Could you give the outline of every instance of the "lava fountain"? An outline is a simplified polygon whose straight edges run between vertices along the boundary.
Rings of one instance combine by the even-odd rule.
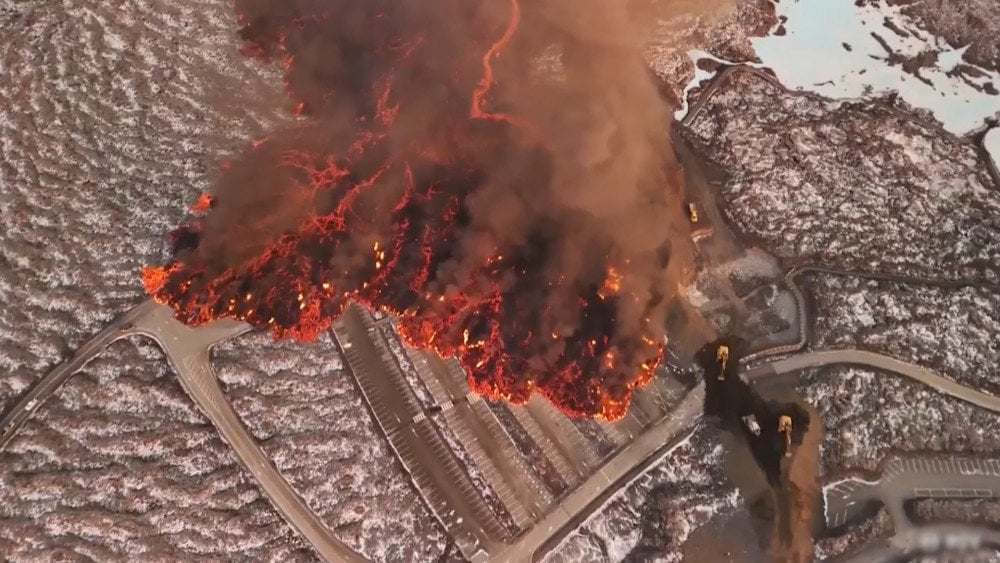
[[[649,76],[624,9],[598,0],[400,2],[396,0],[235,0],[244,54],[282,66],[298,125],[256,142],[221,171],[211,195],[204,194],[191,206],[192,218],[169,235],[172,257],[165,265],[143,268],[144,288],[190,326],[229,316],[270,330],[275,338],[314,339],[352,300],[393,314],[407,344],[458,357],[475,392],[520,403],[536,390],[567,413],[613,420],[625,415],[633,390],[648,381],[662,358],[665,311],[688,257],[671,242],[683,240],[679,174],[667,141],[667,110]]]

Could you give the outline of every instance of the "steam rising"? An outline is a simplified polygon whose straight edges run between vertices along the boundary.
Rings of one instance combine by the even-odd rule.
[[[300,128],[276,132],[233,164],[216,183],[211,211],[174,232],[174,262],[144,272],[147,289],[176,308],[179,319],[195,324],[228,315],[270,327],[276,336],[313,337],[353,298],[398,313],[401,333],[412,343],[459,355],[475,390],[520,402],[536,389],[568,412],[616,418],[623,414],[633,387],[647,380],[661,356],[666,309],[690,260],[685,248],[679,173],[667,140],[668,114],[640,54],[640,38],[622,3],[593,0],[435,0],[431,1],[367,0],[236,0],[247,54],[285,64],[287,87],[302,118]]]

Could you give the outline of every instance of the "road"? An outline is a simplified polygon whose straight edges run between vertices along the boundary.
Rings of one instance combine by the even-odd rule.
[[[215,344],[251,330],[248,324],[227,320],[217,321],[198,328],[191,328],[174,319],[171,308],[147,300],[114,320],[101,332],[81,346],[69,361],[53,369],[19,399],[0,421],[0,451],[7,445],[33,413],[71,377],[114,341],[132,335],[139,335],[151,338],[163,349],[179,377],[183,388],[199,406],[253,477],[268,498],[289,525],[308,541],[322,558],[328,561],[365,561],[337,539],[288,483],[261,449],[229,403],[209,365],[209,351]]]
[[[148,300],[117,317],[103,330],[81,346],[67,362],[55,367],[30,388],[0,419],[0,452],[4,449],[32,415],[73,375],[81,370],[101,352],[114,342],[126,336],[122,329],[127,328],[137,319],[150,313],[157,305],[152,300]]]
[[[490,560],[517,562],[540,561],[580,525],[598,510],[616,493],[623,489],[636,477],[643,474],[669,450],[678,435],[700,418],[704,393],[703,387],[699,386],[690,392],[676,408],[672,415],[660,421],[615,455],[595,473],[591,475],[577,488],[560,501],[546,517],[540,521],[514,544],[498,552]]]
[[[936,390],[990,411],[1000,413],[1000,397],[991,395],[969,388],[919,365],[908,363],[888,356],[866,351],[849,349],[839,350],[813,351],[754,367],[747,372],[747,377],[751,379],[766,377],[772,375],[789,373],[809,368],[835,364],[859,365],[896,373],[927,385]]]
[[[727,66],[714,77],[708,87],[699,94],[698,98],[681,121],[682,125],[689,126],[699,117],[707,103],[726,82],[731,75],[738,73],[747,73],[752,74],[761,78],[778,88],[786,92],[793,92],[786,88],[773,76],[762,70],[751,66],[743,65]]]
[[[191,328],[173,318],[172,310],[165,306],[157,306],[146,314],[135,319],[130,333],[149,337],[159,344],[177,373],[184,389],[198,405],[258,484],[271,503],[291,527],[310,543],[322,559],[333,562],[360,562],[365,561],[345,544],[339,541],[280,473],[255,440],[227,399],[210,365],[209,352],[213,345],[251,330],[249,325],[227,319],[216,321],[201,327]]]
[[[853,555],[836,559],[835,561],[847,563],[883,563],[889,561],[908,561],[923,553],[938,553],[944,551],[953,552],[987,547],[1000,548],[1000,531],[983,526],[959,524],[932,524],[910,528],[895,536],[872,543]]]
[[[823,486],[825,505],[825,519],[828,527],[837,528],[854,523],[870,515],[870,510],[875,502],[881,502],[891,514],[896,532],[914,526],[906,513],[904,503],[910,499],[927,498],[953,499],[1000,498],[1000,459],[959,459],[927,455],[897,456],[885,464],[881,477],[875,482],[858,476],[851,476]]]
[[[953,280],[925,278],[887,272],[871,272],[800,264],[790,269],[785,277],[786,285],[795,297],[799,311],[799,337],[797,341],[754,351],[742,360],[747,364],[762,357],[784,354],[801,350],[806,346],[808,339],[808,325],[805,321],[806,311],[804,297],[796,282],[798,276],[810,273],[823,273],[831,275],[846,276],[917,285],[928,285],[946,288],[974,287],[1000,293],[1000,283],[962,278]],[[705,215],[709,218],[711,238],[700,233],[695,237],[701,246],[703,238],[716,239],[715,233],[723,233],[720,250],[729,247],[739,246],[728,221],[724,216],[712,191],[703,181],[705,171],[699,170],[697,174],[686,178],[689,185],[689,198],[696,200]],[[734,74],[743,73],[754,75],[786,93],[800,95],[807,95],[788,89],[773,76],[762,70],[748,65],[729,66],[718,72],[711,82],[700,94],[680,123],[690,128],[704,111],[709,102],[722,88]],[[686,171],[699,165],[696,159],[684,157],[691,156],[678,151]],[[996,179],[1000,185],[1000,174]],[[943,132],[938,125],[934,127]]]
[[[421,410],[417,400],[388,352],[381,345],[375,333],[375,325],[367,311],[358,305],[351,305],[340,318],[334,321],[332,334],[358,385],[364,399],[383,435],[409,475],[416,489],[467,558],[475,561],[482,559],[505,534],[501,524],[484,501],[479,491],[457,462],[432,422]]]

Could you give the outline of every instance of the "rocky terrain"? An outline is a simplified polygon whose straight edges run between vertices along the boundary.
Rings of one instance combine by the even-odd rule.
[[[826,474],[841,468],[860,468],[874,470],[889,450],[979,453],[994,453],[1000,451],[1000,416],[935,391],[929,387],[895,375],[858,368],[838,366],[813,370],[801,378],[800,389],[803,397],[821,412],[825,428],[824,441],[821,446],[821,461]]]
[[[342,361],[328,332],[310,344],[274,340],[265,332],[255,332],[217,347],[214,354],[219,376],[237,412],[282,473],[343,541],[373,561],[435,561],[444,551],[448,539],[403,474],[403,470],[376,428],[374,421],[363,405],[359,389]]]
[[[714,429],[700,425],[691,436],[681,442],[652,469],[615,495],[602,510],[567,538],[546,561],[553,563],[586,561],[595,563],[627,560],[640,561],[681,561],[683,544],[694,530],[710,521],[718,513],[734,510],[741,502],[737,490],[726,483],[722,464],[723,452]]]
[[[684,86],[694,76],[694,66],[687,52],[697,48],[733,62],[744,62],[757,60],[749,38],[767,33],[776,23],[773,4],[770,0],[713,0],[708,2],[691,0],[645,0],[636,3],[641,17],[650,27],[650,37],[646,49],[646,55],[651,67],[675,98],[679,99]]]
[[[973,143],[947,133],[898,103],[833,101],[813,95],[789,93],[754,74],[738,73],[713,97],[691,127],[692,136],[731,177],[723,189],[727,212],[740,230],[776,255],[793,262],[948,279],[963,278],[996,282],[1000,279],[1000,191],[995,187]]]
[[[988,69],[1000,70],[1000,4],[992,0],[863,0],[874,5],[885,2],[902,6],[902,12],[916,21],[929,33],[945,39],[953,48],[968,47],[964,58],[970,62]]]
[[[0,0],[0,217],[0,304],[0,410],[115,315],[142,299],[137,268],[164,257],[164,235],[184,217],[186,205],[210,185],[218,164],[267,131],[290,119],[278,74],[240,56],[229,2]],[[939,278],[1000,282],[1000,198],[971,142],[943,132],[898,102],[840,102],[785,92],[757,78],[738,77],[714,99],[691,128],[691,135],[731,177],[722,194],[737,227],[789,262],[805,262]],[[0,559],[15,561],[82,560],[218,560],[311,561],[315,556],[276,514],[175,381],[159,350],[140,340],[115,344],[46,405],[0,457]],[[375,428],[328,337],[310,345],[274,342],[252,333],[217,349],[213,362],[237,410],[278,466],[342,540],[379,562],[448,560],[451,546],[415,495]],[[974,289],[948,290],[822,277],[809,282],[816,309],[815,346],[868,348],[927,366],[989,392],[998,393],[996,294]],[[824,467],[874,467],[889,448],[1000,452],[1000,418],[893,375],[838,367],[806,373],[798,389],[825,415]],[[649,472],[624,489],[559,547],[549,561],[682,560],[684,543],[699,527],[740,509],[742,501],[723,475],[715,431],[701,427]],[[686,51],[697,47],[738,62],[755,59],[748,38],[776,25],[770,0],[703,3],[645,0],[652,37],[646,49],[651,66],[676,98],[694,71]],[[997,69],[997,7],[991,0],[912,0],[904,9],[957,46],[970,42],[969,61]],[[819,542],[817,554],[836,555],[889,532],[883,515],[846,536]],[[918,513],[954,514],[958,508],[917,506]]]
[[[946,288],[864,280],[851,277],[816,275],[810,277],[809,287],[814,298],[815,312],[813,347],[817,349],[852,348],[874,351],[926,367],[973,388],[1000,396],[1000,367],[996,360],[1000,355],[1000,321],[994,313],[1000,309],[1000,291],[974,288]]]
[[[186,560],[237,557],[266,561],[313,561],[312,552],[271,508],[214,430],[193,406],[170,371],[159,349],[141,341],[138,347],[128,342],[117,343],[67,384],[62,392],[44,406],[0,456],[0,558],[7,561],[99,560]]]
[[[138,267],[163,259],[166,233],[184,217],[187,205],[209,186],[221,161],[290,118],[278,74],[241,56],[229,2],[168,2],[164,0],[0,2],[0,205],[0,303],[0,410],[118,313],[142,300]],[[315,556],[277,515],[180,388],[158,350],[121,341],[105,353],[48,403],[0,457],[0,560],[220,560],[309,561]],[[219,350],[215,364],[242,415],[284,471],[345,542],[378,560],[435,560],[445,543],[384,446],[328,339],[313,346],[272,343],[253,334]]]

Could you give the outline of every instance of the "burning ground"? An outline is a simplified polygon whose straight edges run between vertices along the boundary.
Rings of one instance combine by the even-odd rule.
[[[559,0],[495,3],[450,0],[433,4],[302,0],[278,6],[260,1],[237,1],[245,54],[281,64],[295,112],[302,117],[297,127],[273,132],[225,167],[211,193],[193,208],[200,214],[170,234],[174,258],[164,266],[144,269],[145,288],[160,301],[172,305],[182,321],[197,325],[227,315],[269,328],[274,336],[311,340],[352,300],[395,313],[408,344],[459,357],[475,391],[521,403],[536,389],[567,412],[613,419],[623,416],[633,389],[647,380],[661,359],[665,314],[689,258],[679,195],[679,177],[666,140],[667,118],[624,9],[593,1],[584,7]],[[554,53],[559,65],[551,75],[538,76],[535,60]]]

